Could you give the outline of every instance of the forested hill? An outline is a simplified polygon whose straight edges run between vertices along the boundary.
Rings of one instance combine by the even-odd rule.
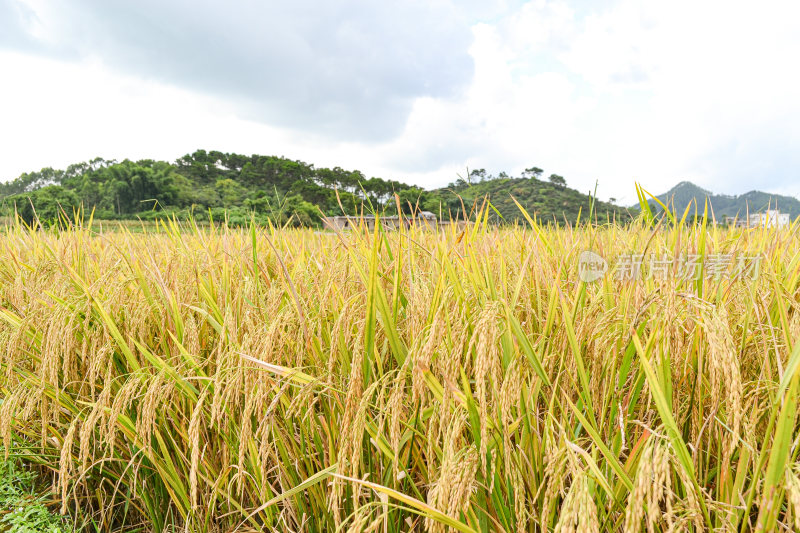
[[[32,217],[30,206],[32,200],[40,219],[56,218],[59,203],[68,213],[71,207],[82,205],[87,209],[95,208],[95,217],[100,219],[153,218],[171,214],[201,218],[207,217],[209,212],[220,218],[227,215],[235,220],[249,220],[252,212],[260,218],[268,217],[276,222],[315,225],[321,213],[340,213],[339,201],[345,209],[353,212],[363,203],[382,206],[396,193],[408,189],[408,184],[367,177],[357,171],[349,171],[339,168],[316,168],[309,164],[280,157],[255,155],[249,156],[199,150],[172,163],[150,160],[116,162],[99,159],[73,165],[62,171],[49,168],[23,175],[8,183],[0,184],[0,195],[7,211],[14,205],[24,218]]]
[[[116,162],[100,159],[72,165],[65,170],[46,169],[24,174],[9,183],[0,183],[0,197],[4,214],[13,214],[14,209],[29,222],[37,215],[41,220],[56,220],[61,209],[70,214],[78,205],[95,212],[95,219],[152,219],[167,216],[227,219],[234,223],[248,223],[254,215],[259,222],[319,226],[321,212],[327,215],[375,211],[396,214],[396,194],[404,211],[427,210],[445,216],[463,216],[462,205],[470,212],[473,204],[488,197],[501,216],[493,215],[497,220],[511,221],[522,217],[511,198],[512,193],[529,212],[546,220],[575,221],[579,208],[588,213],[590,197],[568,188],[560,176],[552,175],[549,181],[540,180],[541,169],[530,169],[520,178],[511,178],[504,174],[493,178],[480,169],[442,189],[427,191],[401,182],[366,176],[358,171],[339,168],[317,168],[310,164],[275,156],[245,155],[199,150],[172,163],[150,160]],[[603,203],[597,205],[598,214],[619,213],[621,208]]]
[[[429,192],[430,203],[436,206],[439,202],[452,212],[459,212],[462,200],[466,207],[487,197],[493,208],[490,212],[490,218],[509,223],[515,221],[523,221],[524,217],[514,199],[526,210],[531,217],[535,216],[543,222],[574,223],[580,216],[586,219],[592,207],[592,198],[590,194],[580,192],[567,186],[562,176],[552,175],[546,180],[540,179],[541,169],[535,168],[526,170],[521,177],[510,177],[504,174],[498,177],[488,176],[481,170],[473,171],[470,176],[470,182],[460,179],[444,188]],[[628,211],[621,207],[607,202],[596,201],[593,207],[597,220],[603,222],[610,220],[624,220],[630,217]]]

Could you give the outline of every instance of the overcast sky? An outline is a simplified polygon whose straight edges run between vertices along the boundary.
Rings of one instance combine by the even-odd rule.
[[[47,166],[59,168],[95,157],[174,160],[199,148],[249,154],[280,155],[314,164],[362,170],[365,174],[435,187],[451,182],[468,167],[515,174],[532,165],[565,176],[569,185],[588,192],[599,180],[598,195],[633,203],[636,180],[656,194],[685,179],[717,192],[734,194],[759,189],[797,196],[800,192],[800,2],[794,0],[731,1],[513,0],[295,1],[232,0],[225,2],[177,0],[0,0],[0,181]]]

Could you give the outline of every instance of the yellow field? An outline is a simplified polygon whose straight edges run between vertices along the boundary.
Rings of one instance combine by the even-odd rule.
[[[97,235],[88,229],[33,231],[10,225],[0,237],[0,430],[5,451],[23,458],[53,480],[57,503],[81,528],[120,531],[284,531],[624,531],[800,529],[800,473],[797,411],[800,357],[800,262],[798,229],[737,231],[700,226],[653,229],[638,221],[632,227],[494,228],[475,224],[467,234],[419,232],[319,234],[309,230],[164,228],[134,235],[125,230]],[[580,281],[578,258],[591,249],[611,263],[621,254],[695,254],[708,266],[717,255],[762,257],[758,271],[735,278],[699,271],[699,280],[643,275],[641,279],[617,280],[611,271],[592,284]]]

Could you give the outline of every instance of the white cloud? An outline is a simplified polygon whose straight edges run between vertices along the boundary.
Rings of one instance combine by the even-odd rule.
[[[680,178],[688,177],[709,188],[724,192],[740,192],[755,187],[784,190],[795,177],[800,162],[792,149],[800,107],[794,95],[800,87],[800,78],[791,65],[797,56],[800,39],[791,21],[796,20],[800,6],[795,2],[769,1],[756,4],[737,2],[622,2],[605,14],[587,18],[578,39],[562,59],[571,70],[582,77],[606,103],[625,96],[646,99],[646,105],[603,105],[619,114],[619,123],[608,116],[604,120],[615,140],[613,145],[631,147],[632,158],[611,149],[618,159],[607,163],[639,176],[657,191]],[[759,174],[760,182],[748,171],[765,163],[771,168],[768,174]],[[642,74],[634,80],[630,73]]]
[[[131,0],[112,2],[101,0],[0,0],[0,5],[33,12],[33,16],[18,16],[11,29],[25,34],[24,42],[33,41],[39,51],[53,57],[77,60],[96,58],[114,72],[142,77],[214,95],[236,104],[239,114],[288,129],[312,129],[329,137],[367,141],[392,137],[400,129],[415,98],[429,95],[448,97],[470,78],[472,66],[467,52],[470,34],[461,14],[448,0],[413,0],[381,4],[370,0],[267,2],[248,1],[229,4],[183,0]]]
[[[602,13],[581,13],[562,1],[535,0],[493,26],[476,26],[472,52],[476,65],[474,82],[461,100],[430,100],[415,106],[404,136],[392,145],[394,154],[410,154],[409,162],[434,162],[436,153],[457,154],[459,162],[499,170],[518,171],[531,163],[566,176],[570,184],[587,191],[599,179],[601,195],[633,200],[633,181],[639,181],[654,192],[662,192],[681,179],[690,179],[718,192],[739,193],[753,188],[795,194],[800,158],[795,149],[800,133],[800,101],[796,100],[800,79],[792,65],[800,50],[800,34],[794,31],[800,3],[773,1],[756,5],[732,2],[638,2],[623,0]]]
[[[10,180],[22,173],[46,167],[65,168],[70,164],[99,157],[107,159],[158,159],[170,161],[200,148],[247,154],[279,155],[323,166],[340,166],[390,178],[402,178],[402,174],[382,166],[376,159],[374,151],[357,142],[333,142],[312,134],[274,127],[239,117],[235,105],[218,98],[156,82],[110,72],[99,62],[70,63],[24,54],[0,51],[0,70],[13,73],[13,82],[0,84],[0,146],[4,147],[0,165],[0,180]]]
[[[210,143],[223,150],[260,148],[262,152],[288,148],[287,135],[280,130],[236,118],[230,105],[213,98],[165,85],[110,73],[101,65],[89,63],[73,64],[26,55],[0,52],[0,64],[5,72],[14,72],[13,81],[0,84],[0,146],[4,146],[1,178],[12,178],[25,171],[37,170],[45,166],[62,167],[99,156],[110,159],[146,158],[171,160]]]
[[[437,186],[452,180],[466,167],[486,169],[496,173],[503,170],[518,172],[529,166],[546,164],[545,160],[570,151],[571,124],[592,105],[591,98],[576,96],[574,84],[564,75],[554,72],[523,74],[515,72],[516,57],[506,45],[497,27],[481,24],[474,27],[475,41],[470,51],[475,61],[475,74],[472,84],[462,97],[457,99],[420,99],[415,104],[405,130],[399,139],[380,148],[396,167],[418,172],[444,164],[436,179]]]

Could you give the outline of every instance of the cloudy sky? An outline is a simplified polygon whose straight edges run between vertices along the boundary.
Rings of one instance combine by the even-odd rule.
[[[0,181],[47,166],[62,167],[94,157],[171,160],[200,148],[283,156],[325,166],[359,169],[367,174],[434,187],[453,181],[466,167],[516,174],[533,165],[564,176],[570,186],[589,191],[597,180],[600,197],[635,202],[634,181],[659,194],[681,180],[690,180],[716,192],[736,194],[757,188],[796,196],[800,193],[800,33],[800,1],[685,0],[659,1],[599,0],[507,0],[309,1],[231,0],[227,2],[176,0],[0,0]]]

